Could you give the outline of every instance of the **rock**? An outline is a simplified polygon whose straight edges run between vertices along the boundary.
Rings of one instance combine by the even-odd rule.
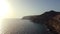
[[[44,25],[50,30],[48,31],[52,33],[50,34],[60,34],[60,12],[57,12],[52,10],[48,12],[46,12],[40,15],[35,15],[27,17],[29,18],[26,17],[22,19],[28,19],[35,23]]]

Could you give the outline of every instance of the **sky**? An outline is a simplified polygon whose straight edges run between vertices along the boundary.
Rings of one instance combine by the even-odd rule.
[[[1,27],[3,23],[2,23],[4,18],[21,18],[25,16],[34,15],[40,15],[47,11],[53,10],[58,11],[60,11],[60,0],[0,0],[0,26],[1,28],[0,29],[2,30],[2,27]]]
[[[2,27],[1,26],[2,26],[3,23],[2,23],[4,18],[20,18],[24,16],[29,16],[29,15],[38,15],[43,13],[47,11],[50,11],[50,10],[60,11],[60,0],[0,0],[0,26],[1,27],[0,30],[2,30]],[[1,32],[1,31],[0,32]]]
[[[9,5],[12,12],[9,13],[12,15],[14,12],[15,14],[13,15],[16,15],[12,18],[19,18],[24,16],[33,15],[38,15],[43,13],[47,11],[53,10],[58,11],[60,11],[60,0],[6,0],[6,1]],[[13,10],[14,11],[12,11],[12,10]]]

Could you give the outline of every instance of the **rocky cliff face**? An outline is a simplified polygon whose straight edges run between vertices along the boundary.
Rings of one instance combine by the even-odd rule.
[[[51,31],[51,34],[60,34],[60,12],[56,12],[52,10],[53,11],[45,12],[45,13],[41,15],[31,16],[27,19],[29,19],[33,22],[39,24],[45,25],[49,30],[50,33]]]
[[[53,17],[47,21],[46,25],[48,29],[50,29],[51,32],[55,34],[60,34],[60,15],[57,15]]]

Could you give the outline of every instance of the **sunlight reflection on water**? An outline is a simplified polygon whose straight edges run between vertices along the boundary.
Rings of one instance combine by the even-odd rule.
[[[16,19],[6,19],[2,22],[5,23],[3,25],[3,29],[2,27],[3,33],[1,34],[43,34],[44,31],[44,33],[47,32],[43,30],[45,30],[43,26],[42,28],[42,25],[33,23],[28,20],[24,20]]]

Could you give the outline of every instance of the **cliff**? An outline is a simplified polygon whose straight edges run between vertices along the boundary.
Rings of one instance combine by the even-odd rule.
[[[44,14],[32,16],[29,16],[29,18],[25,17],[26,18],[30,20],[35,23],[44,25],[50,30],[48,31],[52,33],[50,34],[60,34],[60,12],[57,12],[52,10],[48,12],[45,12]]]

